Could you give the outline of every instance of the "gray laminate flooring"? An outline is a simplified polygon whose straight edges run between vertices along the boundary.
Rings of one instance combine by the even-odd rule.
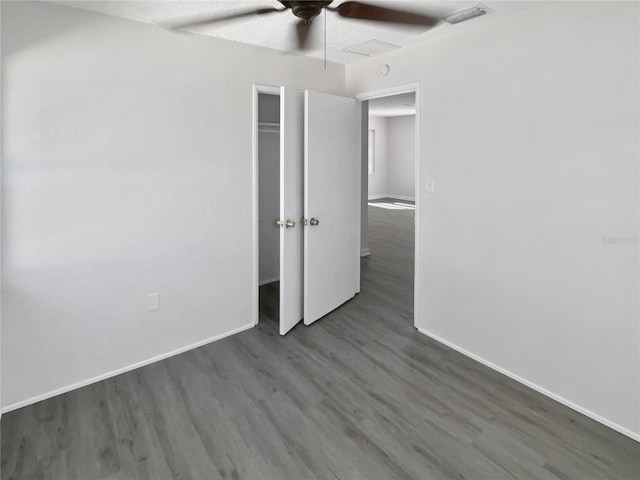
[[[275,319],[277,284],[263,290],[264,314],[257,328],[157,363],[4,415],[2,419],[2,479],[8,479],[308,479],[605,479],[637,479],[640,468],[639,444],[417,333],[412,324],[413,211],[370,207],[370,257],[362,260],[362,292],[351,301],[312,326],[297,325],[286,337],[279,337]]]

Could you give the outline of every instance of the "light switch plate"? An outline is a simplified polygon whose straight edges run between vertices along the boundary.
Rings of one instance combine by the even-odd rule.
[[[435,191],[435,179],[431,178],[427,178],[429,179],[426,179],[426,192],[429,193],[434,193]]]

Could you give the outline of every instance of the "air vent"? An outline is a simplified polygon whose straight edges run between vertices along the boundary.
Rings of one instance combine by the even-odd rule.
[[[472,19],[487,14],[487,9],[480,5],[476,5],[476,6],[457,12],[444,18],[443,20],[448,23],[452,25],[467,21]]]
[[[353,53],[365,56],[373,56],[391,51],[400,48],[399,46],[377,40],[371,40],[364,43],[354,46],[348,48],[343,51]]]

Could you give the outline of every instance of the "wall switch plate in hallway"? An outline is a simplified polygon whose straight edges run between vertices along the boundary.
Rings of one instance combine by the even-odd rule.
[[[427,178],[429,179],[426,179],[426,192],[429,193],[434,193],[435,191],[435,179],[431,178]]]
[[[154,311],[158,309],[159,307],[159,295],[156,291],[156,293],[152,293],[147,295],[147,310],[150,311]]]

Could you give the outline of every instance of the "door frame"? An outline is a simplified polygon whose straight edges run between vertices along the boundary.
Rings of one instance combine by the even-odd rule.
[[[276,95],[280,95],[280,87],[266,85],[254,84],[252,88],[253,89],[252,98],[253,103],[252,108],[252,188],[253,195],[252,216],[253,253],[252,278],[252,312],[254,319],[254,326],[258,324],[259,320],[259,226],[258,222],[259,216],[259,166],[258,161],[259,151],[258,147],[259,129],[258,107],[259,95],[260,93]]]
[[[418,287],[420,275],[420,244],[419,240],[420,236],[420,209],[422,193],[420,171],[420,154],[421,110],[421,100],[420,83],[413,83],[372,91],[355,94],[354,98],[361,102],[405,93],[415,93],[415,102],[416,106],[415,121],[415,130],[414,134],[415,140],[414,179],[415,201],[414,228],[414,326],[417,328],[417,316],[420,294]]]

